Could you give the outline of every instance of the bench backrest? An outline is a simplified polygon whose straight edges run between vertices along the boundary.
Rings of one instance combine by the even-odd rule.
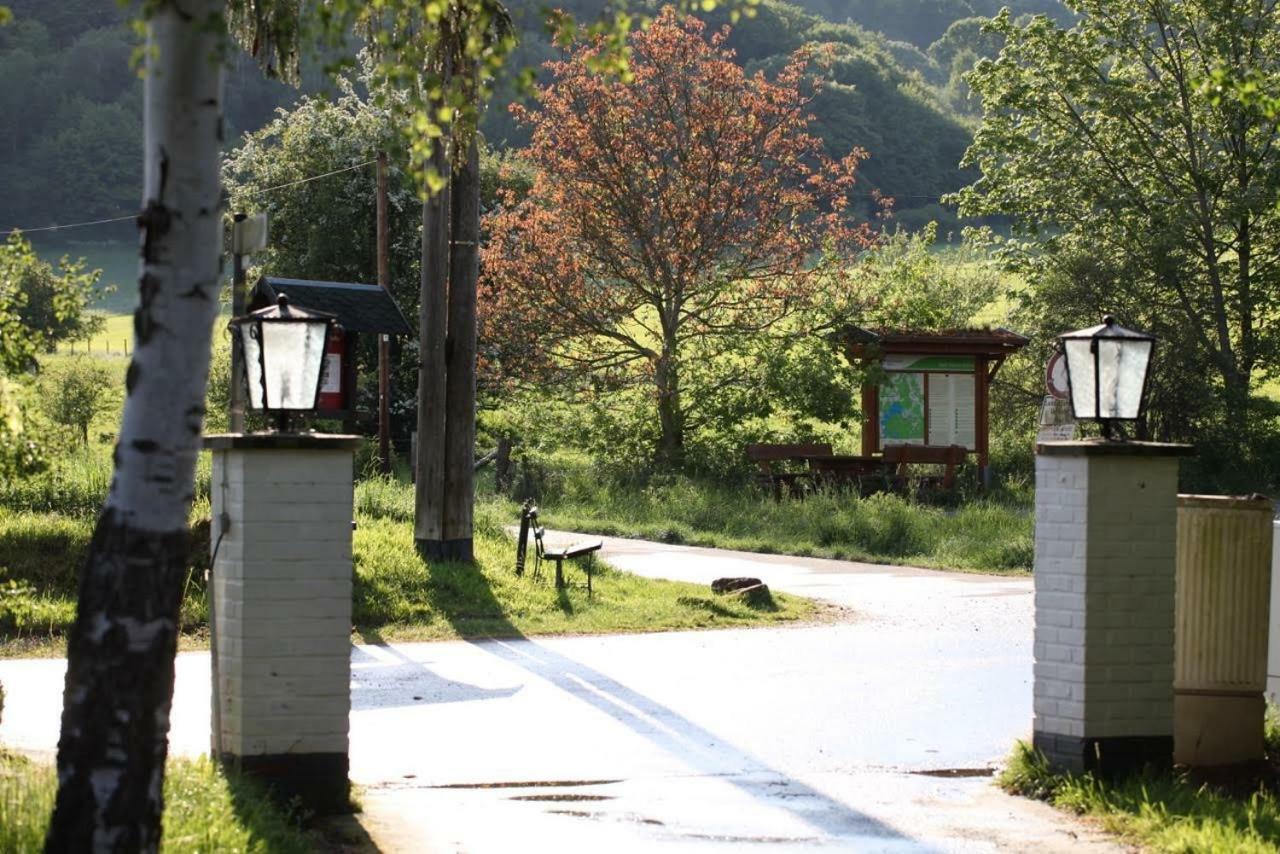
[[[834,453],[830,444],[820,443],[772,444],[764,443],[754,443],[746,445],[746,456],[750,460],[755,462],[763,473],[771,473],[771,463],[784,461],[801,456],[830,456]]]

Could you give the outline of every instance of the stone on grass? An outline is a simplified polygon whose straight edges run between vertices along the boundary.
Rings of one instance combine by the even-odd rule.
[[[713,581],[711,585],[713,591],[718,594],[723,594],[742,590],[755,587],[762,586],[763,582],[759,578],[747,577],[738,577],[736,578],[720,578]]]
[[[711,585],[714,592],[721,595],[733,594],[739,597],[748,607],[772,609],[776,607],[768,587],[759,578],[743,577],[737,578],[722,578],[714,580]]]

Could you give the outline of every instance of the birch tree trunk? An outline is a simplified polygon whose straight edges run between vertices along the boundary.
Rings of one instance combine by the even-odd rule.
[[[187,521],[204,412],[212,327],[217,315],[220,278],[221,51],[225,34],[222,0],[168,0],[155,6],[149,21],[144,127],[144,208],[140,216],[140,302],[134,316],[134,352],[126,380],[127,397],[114,458],[114,476],[82,570],[77,617],[70,636],[58,765],[59,788],[46,851],[155,851],[160,841],[163,779],[173,684],[178,612],[186,569]]]
[[[452,177],[453,242],[451,247],[448,316],[447,388],[445,438],[444,546],[448,560],[474,561],[473,534],[477,329],[476,311],[479,258],[480,184],[478,142],[473,132],[465,158],[460,158]]]

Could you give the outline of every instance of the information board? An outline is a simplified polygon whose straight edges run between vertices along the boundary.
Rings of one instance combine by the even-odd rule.
[[[912,372],[889,373],[880,388],[880,444],[925,444],[925,405],[924,374]]]
[[[971,450],[975,448],[976,424],[974,375],[970,373],[929,373],[927,385],[928,421],[928,444],[938,446],[959,445]]]

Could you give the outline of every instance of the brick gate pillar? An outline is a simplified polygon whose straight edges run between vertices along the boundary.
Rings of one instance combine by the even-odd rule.
[[[1034,745],[1057,767],[1073,771],[1094,771],[1109,775],[1151,764],[1170,765],[1173,753],[1175,563],[1178,461],[1193,451],[1189,446],[1133,442],[1079,441],[1038,444],[1036,464],[1034,691]]]
[[[348,811],[348,723],[350,708],[350,645],[352,584],[353,454],[360,437],[301,434],[231,434],[206,437],[204,446],[213,450],[211,539],[215,554],[212,572],[213,678],[213,753],[222,762],[257,777],[286,799],[297,797],[314,813]]]

